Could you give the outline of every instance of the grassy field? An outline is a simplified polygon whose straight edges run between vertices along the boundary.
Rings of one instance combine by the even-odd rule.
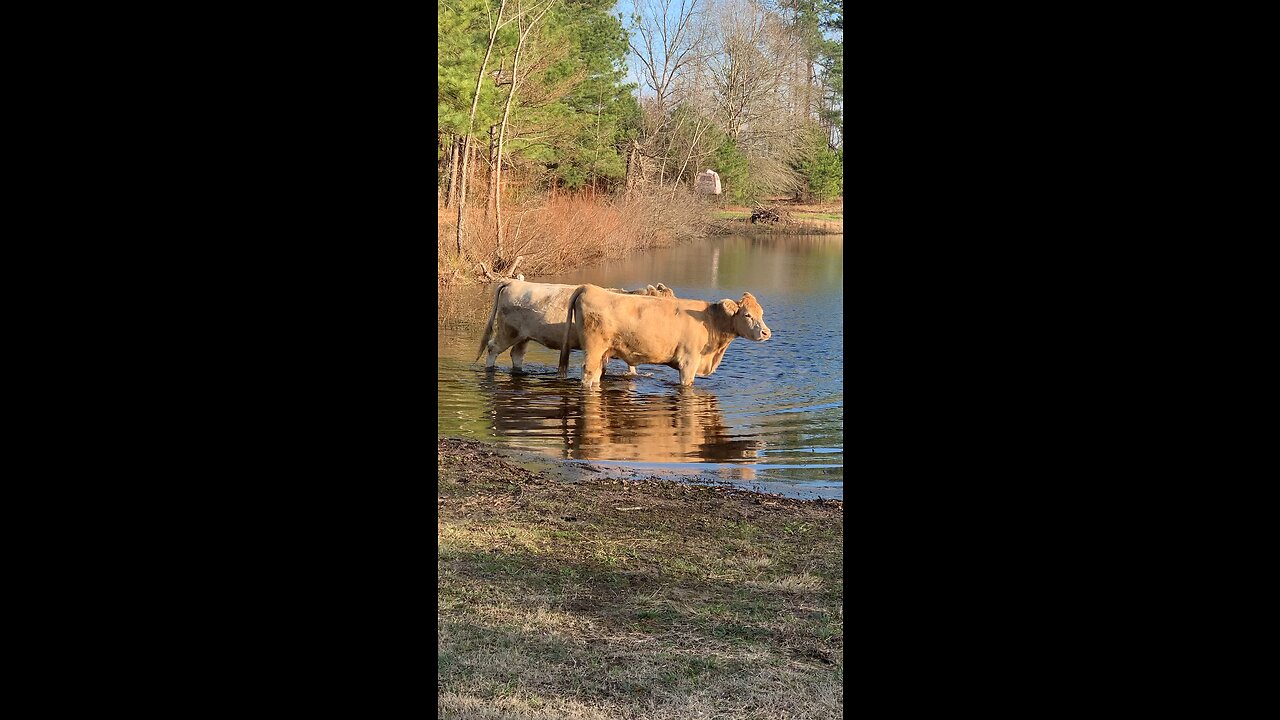
[[[720,488],[696,487],[633,474],[629,479],[577,468],[583,479],[572,484],[510,462],[488,445],[442,437],[438,441],[438,708],[442,718],[561,720],[706,718],[792,720],[840,717],[843,708],[842,503],[799,501]]]

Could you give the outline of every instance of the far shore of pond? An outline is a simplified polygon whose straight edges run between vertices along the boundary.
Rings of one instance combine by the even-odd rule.
[[[843,235],[843,220],[793,219],[784,223],[751,223],[748,213],[740,217],[721,217],[716,220],[715,231],[719,234],[735,234],[756,235],[760,234],[777,235]]]
[[[785,221],[778,223],[758,222],[753,224],[750,220],[753,207],[741,205],[726,205],[713,212],[717,232],[737,234],[774,234],[797,235],[843,234],[843,198],[838,201],[806,203],[780,199],[767,202],[763,205],[782,211],[785,215]]]
[[[717,235],[731,234],[752,236],[771,235],[843,235],[843,198],[832,201],[807,203],[778,198],[765,201],[764,205],[784,212],[785,219],[781,222],[750,222],[753,207],[728,204],[713,206],[701,219],[698,233],[693,236],[678,236],[655,245],[639,248],[635,253],[693,241],[708,234]],[[469,268],[457,263],[438,263],[438,291],[444,292],[451,288],[490,281],[472,261]],[[526,267],[520,271],[527,279],[537,281],[539,274]],[[580,265],[567,260],[570,264],[560,268],[558,272],[571,271]]]

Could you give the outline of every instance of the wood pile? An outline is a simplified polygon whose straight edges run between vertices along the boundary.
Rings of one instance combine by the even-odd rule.
[[[752,224],[759,223],[781,223],[785,224],[789,221],[789,217],[786,212],[781,210],[776,206],[766,206],[756,202],[750,218]]]

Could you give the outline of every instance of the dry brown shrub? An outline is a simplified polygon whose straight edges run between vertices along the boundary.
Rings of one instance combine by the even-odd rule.
[[[560,273],[645,250],[705,237],[711,228],[710,202],[689,193],[678,193],[673,200],[669,192],[657,197],[634,194],[628,198],[592,198],[578,195],[552,197],[504,210],[505,242],[501,260],[512,263],[518,255],[524,257],[517,271],[529,277]],[[474,265],[481,261],[492,270],[498,255],[493,219],[483,222],[483,207],[468,210],[463,260],[456,257],[456,209],[438,208],[438,275],[442,286],[474,281],[479,275]]]

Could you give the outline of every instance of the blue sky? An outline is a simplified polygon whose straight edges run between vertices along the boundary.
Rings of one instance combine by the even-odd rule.
[[[652,91],[646,88],[640,78],[639,72],[641,67],[639,61],[633,53],[628,53],[626,64],[628,68],[628,74],[627,81],[640,85],[641,94],[651,94]],[[611,11],[614,16],[621,14],[623,26],[630,32],[631,28],[631,16],[635,11],[634,0],[618,0]],[[714,0],[699,0],[700,6],[706,7],[714,4]],[[832,31],[824,31],[824,35],[829,38],[834,38],[838,35]],[[673,10],[679,8],[681,0],[675,0]],[[633,32],[632,43],[637,42]]]
[[[623,26],[630,31],[631,22],[630,17],[635,12],[633,0],[619,0],[611,12],[615,15],[621,14]],[[641,91],[645,90],[643,83],[639,81],[639,73],[640,66],[638,60],[633,53],[629,53],[626,62],[628,69],[628,82],[637,83],[641,84]]]

